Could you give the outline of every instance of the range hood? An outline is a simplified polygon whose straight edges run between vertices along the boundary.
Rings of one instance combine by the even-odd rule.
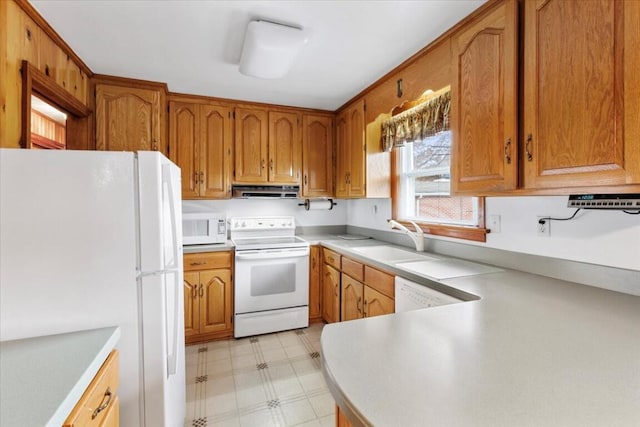
[[[232,193],[233,198],[252,198],[275,199],[297,199],[299,196],[299,186],[283,186],[266,185],[262,186],[233,186]]]

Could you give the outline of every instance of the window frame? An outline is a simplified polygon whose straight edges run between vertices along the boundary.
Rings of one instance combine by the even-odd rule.
[[[425,233],[433,235],[473,241],[480,242],[486,242],[486,234],[490,232],[485,225],[485,198],[478,195],[478,226],[468,226],[436,223],[424,221],[415,221]],[[400,218],[399,213],[400,209],[399,204],[400,186],[401,180],[399,176],[398,163],[399,150],[393,149],[391,152],[391,189],[392,211],[392,218],[402,224],[412,229],[413,227],[406,218]]]

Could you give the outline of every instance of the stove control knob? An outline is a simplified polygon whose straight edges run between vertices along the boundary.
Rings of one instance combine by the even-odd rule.
[[[235,228],[239,227],[239,223],[237,222],[234,223],[234,228]]]
[[[243,221],[241,225],[241,227],[246,227],[246,223]]]

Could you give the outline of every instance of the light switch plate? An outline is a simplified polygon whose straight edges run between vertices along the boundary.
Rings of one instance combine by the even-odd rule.
[[[489,218],[489,228],[491,231],[491,233],[500,233],[501,231],[501,216],[499,215],[490,215]]]

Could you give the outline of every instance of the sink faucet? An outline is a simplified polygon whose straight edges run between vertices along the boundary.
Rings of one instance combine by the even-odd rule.
[[[392,219],[388,220],[388,222],[392,229],[396,228],[401,230],[409,236],[414,243],[417,251],[424,251],[424,234],[422,230],[416,223],[412,221],[408,221],[414,226],[416,232],[413,232],[403,225]]]

